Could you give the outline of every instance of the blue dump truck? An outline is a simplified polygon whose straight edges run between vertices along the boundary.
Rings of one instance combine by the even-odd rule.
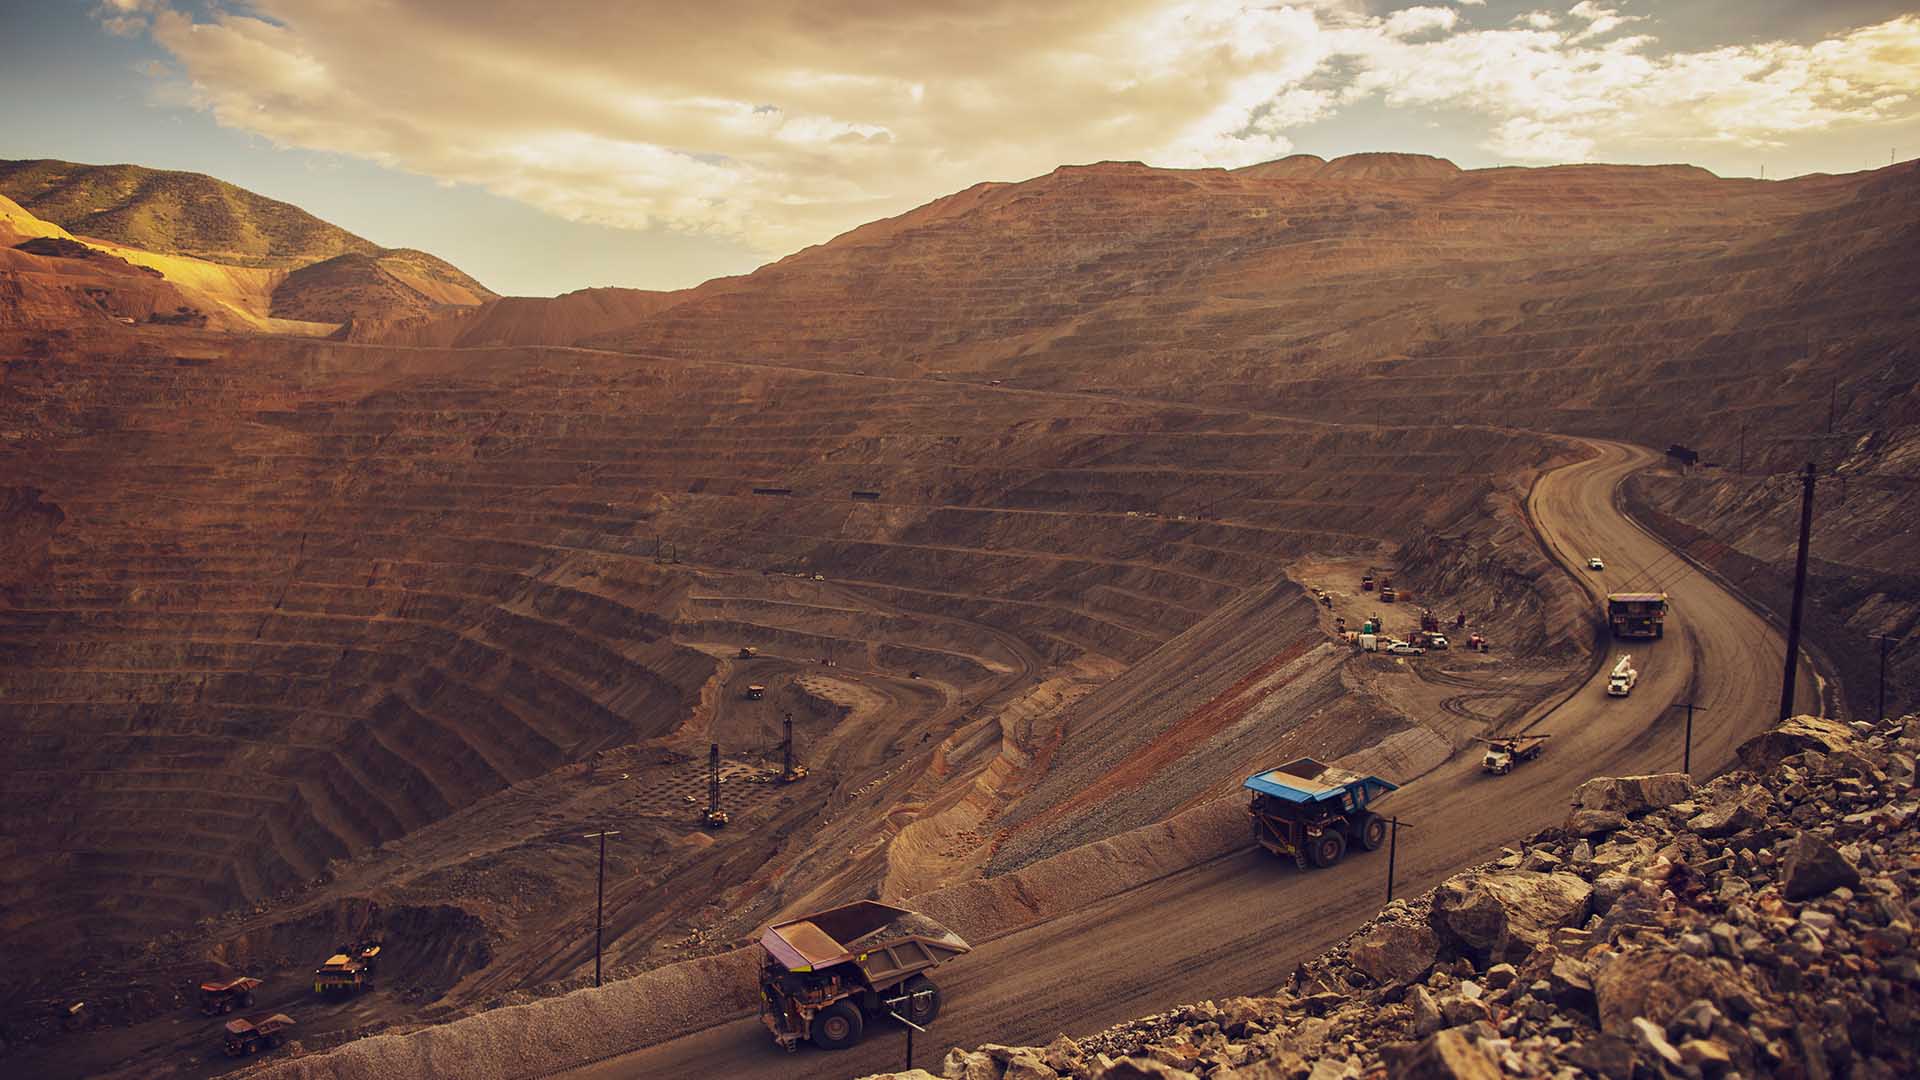
[[[1301,868],[1333,866],[1352,845],[1371,851],[1385,843],[1388,822],[1368,808],[1375,799],[1397,789],[1397,785],[1374,776],[1362,776],[1304,757],[1249,777],[1243,786],[1252,792],[1249,810],[1254,841],[1273,854],[1293,858]]]

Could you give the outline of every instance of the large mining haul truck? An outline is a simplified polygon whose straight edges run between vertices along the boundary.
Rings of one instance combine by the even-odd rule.
[[[228,1056],[241,1057],[276,1048],[284,1042],[295,1022],[286,1013],[248,1019],[237,1019],[227,1022],[224,1027],[223,1049]]]
[[[825,1049],[841,1049],[859,1042],[869,1020],[893,1012],[925,1027],[941,1009],[940,991],[923,972],[952,957],[970,951],[970,946],[956,934],[925,915],[873,901],[860,901],[771,926],[760,940],[766,956],[761,975],[762,1020],[782,1047],[792,1052],[804,1038]]]
[[[254,1000],[254,991],[263,983],[259,978],[239,977],[230,979],[200,983],[200,1009],[207,1016],[228,1014],[238,1008],[252,1007]]]
[[[381,952],[381,944],[370,943],[344,944],[319,968],[314,971],[312,989],[316,995],[350,995],[359,991],[373,988],[377,963]]]
[[[1387,821],[1367,808],[1375,798],[1397,789],[1397,785],[1374,776],[1363,776],[1305,757],[1247,778],[1243,786],[1253,792],[1249,808],[1254,842],[1275,855],[1293,858],[1299,867],[1328,867],[1337,862],[1351,845],[1371,852],[1387,840]]]
[[[1614,638],[1663,638],[1663,620],[1669,609],[1669,596],[1664,593],[1614,593],[1607,596],[1608,621]]]

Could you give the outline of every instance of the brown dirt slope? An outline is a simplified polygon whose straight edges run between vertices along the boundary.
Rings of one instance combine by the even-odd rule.
[[[1920,284],[1920,168],[1911,162],[1867,173],[1773,182],[1718,178],[1693,167],[1576,166],[1468,171],[1414,155],[1358,155],[1322,164],[1296,157],[1236,172],[1159,170],[1125,162],[1063,168],[1025,183],[979,185],[896,218],[868,225],[743,277],[707,283],[662,315],[598,344],[666,355],[779,357],[787,363],[1229,404],[1343,420],[1481,420],[1664,444],[1696,440],[1730,445],[1741,423],[1809,434],[1836,381],[1845,419],[1863,430],[1890,416],[1877,372],[1916,370],[1911,300]]]
[[[401,345],[455,347],[566,345],[615,330],[632,327],[681,300],[686,293],[614,288],[582,289],[553,298],[499,297],[472,309],[436,313],[429,316],[390,320],[356,319],[339,333],[343,340]]]
[[[377,313],[380,318],[418,317],[453,306],[470,307],[491,300],[495,294],[447,263],[425,253],[406,249],[391,249],[375,254],[347,253],[294,270],[273,290],[271,312],[274,317],[315,322],[343,323],[363,313]]]
[[[254,324],[245,315],[194,289],[180,287],[152,269],[132,263],[120,254],[77,241],[57,225],[41,220],[0,195],[0,328],[54,330],[129,322],[142,323],[153,321],[226,329],[246,329]]]

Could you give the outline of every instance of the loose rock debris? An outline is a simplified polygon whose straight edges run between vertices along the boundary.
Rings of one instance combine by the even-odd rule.
[[[1920,1066],[1920,795],[1914,787],[1920,716],[1877,726],[1798,716],[1741,747],[1742,768],[1696,787],[1682,774],[1602,779],[1581,787],[1567,828],[1547,829],[1494,861],[1454,877],[1416,900],[1396,900],[1342,944],[1299,967],[1287,986],[1271,996],[1204,1001],[1128,1022],[1081,1040],[1062,1036],[1045,1046],[954,1048],[939,1067],[946,1080],[1131,1080],[1333,1080],[1340,1077],[1551,1078],[1906,1077]],[[869,1080],[934,1080],[934,1074],[917,1070]]]

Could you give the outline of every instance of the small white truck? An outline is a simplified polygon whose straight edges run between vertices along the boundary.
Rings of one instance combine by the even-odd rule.
[[[1638,671],[1632,667],[1630,655],[1622,655],[1609,676],[1606,691],[1609,696],[1628,696],[1637,682]]]

